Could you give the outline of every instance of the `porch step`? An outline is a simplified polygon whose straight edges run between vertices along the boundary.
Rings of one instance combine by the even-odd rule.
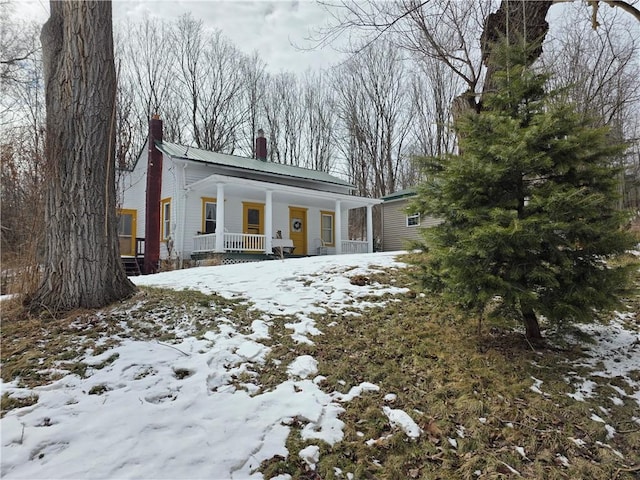
[[[121,257],[122,262],[127,276],[136,276],[141,275],[140,265],[136,257]]]

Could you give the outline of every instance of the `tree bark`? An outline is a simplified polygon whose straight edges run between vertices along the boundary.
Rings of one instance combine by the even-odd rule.
[[[541,341],[543,337],[542,336],[539,324],[535,312],[531,308],[527,307],[523,309],[523,321],[525,325],[526,329],[526,337],[530,340]]]
[[[532,50],[529,60],[531,65],[542,55],[542,43],[549,29],[549,25],[546,20],[546,16],[554,1],[548,0],[529,1],[515,0],[502,0],[500,6],[496,12],[489,15],[485,22],[481,38],[481,46],[483,61],[486,67],[486,71],[483,85],[483,93],[492,91],[495,86],[493,78],[495,71],[495,62],[493,58],[493,47],[500,39],[505,38],[512,43],[525,41],[533,43],[538,41],[538,46]],[[455,123],[466,114],[473,112],[479,113],[482,108],[482,101],[475,91],[468,90],[453,100],[451,111]]]
[[[129,296],[136,290],[126,275],[120,260],[115,207],[115,101],[116,83],[112,31],[111,2],[50,1],[50,18],[43,27],[41,35],[46,95],[47,127],[46,154],[49,178],[46,195],[45,220],[46,235],[43,278],[37,290],[27,301],[32,310],[47,310],[53,313],[67,311],[78,307],[98,308]]]
[[[549,0],[530,1],[514,0],[503,0],[498,10],[487,17],[481,38],[481,44],[483,59],[487,69],[483,91],[487,93],[493,86],[492,78],[495,71],[495,63],[492,59],[493,47],[501,38],[505,38],[512,44],[524,41],[530,44],[537,44],[536,48],[531,50],[529,60],[531,66],[542,53],[542,43],[549,29],[549,25],[546,20],[546,16],[553,2]]]

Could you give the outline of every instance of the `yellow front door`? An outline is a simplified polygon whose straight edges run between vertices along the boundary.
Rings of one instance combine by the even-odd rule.
[[[296,255],[307,255],[307,236],[306,232],[307,218],[307,208],[289,207],[289,235],[293,242],[295,248],[293,253]]]
[[[136,221],[137,211],[129,209],[120,209],[118,212],[118,232],[120,251],[120,256],[135,256],[136,236]]]

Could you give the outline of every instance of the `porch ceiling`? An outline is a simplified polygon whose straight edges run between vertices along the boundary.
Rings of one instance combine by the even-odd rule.
[[[225,197],[240,197],[248,201],[265,202],[267,191],[272,191],[272,201],[302,206],[311,206],[329,210],[334,210],[336,200],[340,200],[343,209],[353,209],[383,203],[380,200],[296,187],[284,185],[266,183],[253,180],[237,178],[215,174],[186,186],[187,190],[191,192],[196,192],[204,196],[216,197],[218,184],[224,184],[224,191]]]

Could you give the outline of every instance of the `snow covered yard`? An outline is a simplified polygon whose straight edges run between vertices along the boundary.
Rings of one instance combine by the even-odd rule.
[[[304,478],[369,478],[376,470],[394,478],[428,478],[429,468],[449,468],[453,478],[492,478],[491,474],[520,475],[531,479],[540,471],[551,472],[547,478],[579,472],[584,457],[595,463],[615,461],[618,478],[628,478],[637,472],[640,422],[640,344],[635,313],[618,314],[610,325],[584,328],[595,337],[575,359],[568,359],[562,379],[546,375],[558,362],[537,352],[524,353],[522,364],[514,358],[512,377],[505,378],[505,353],[469,354],[455,337],[459,324],[448,329],[438,315],[429,319],[453,345],[447,346],[423,325],[436,308],[423,296],[395,283],[394,270],[404,267],[392,254],[329,256],[226,266],[204,267],[133,278],[138,285],[194,290],[232,300],[224,304],[202,303],[199,308],[207,322],[187,312],[166,316],[156,310],[145,316],[144,294],[116,309],[120,329],[99,339],[100,353],[88,352],[81,360],[86,369],[76,375],[60,366],[59,380],[27,389],[17,380],[2,384],[2,394],[12,398],[39,397],[36,404],[10,410],[0,421],[2,446],[1,474],[3,478],[190,478],[264,478],[258,468],[272,463],[279,479],[296,478],[294,471],[304,471]],[[556,425],[568,406],[589,425],[589,431]],[[126,335],[133,322],[163,325],[147,339]],[[546,436],[558,436],[556,450],[548,452]],[[323,456],[333,462],[317,477]],[[619,416],[616,409],[635,410],[635,414]],[[461,380],[467,372],[474,378],[469,386]],[[494,374],[505,386],[491,383]],[[166,312],[178,306],[164,305]]]

